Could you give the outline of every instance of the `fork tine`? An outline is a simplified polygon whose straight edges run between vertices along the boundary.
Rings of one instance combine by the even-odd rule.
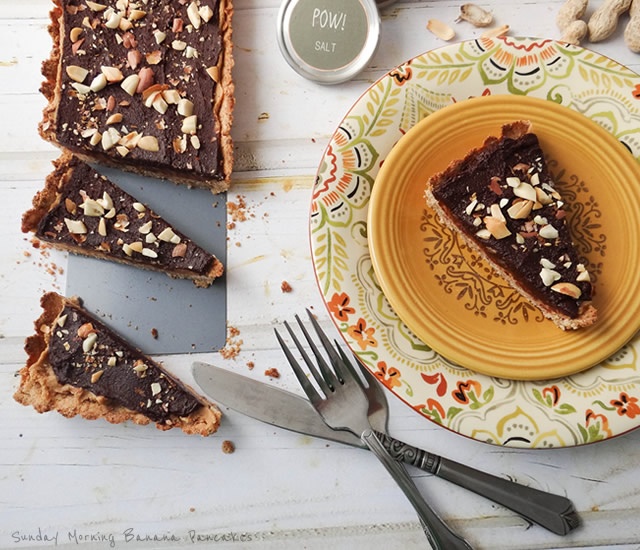
[[[341,359],[344,366],[363,389],[367,389],[366,388],[361,376],[358,374],[357,369],[353,365],[353,364],[340,346],[337,341],[334,340],[335,348]]]
[[[309,357],[301,343],[289,324],[285,320],[284,325],[288,331],[296,347],[300,353],[311,374],[318,384],[325,395],[329,395],[334,389],[330,380],[328,380],[319,373],[316,367]],[[306,332],[305,329],[297,315],[296,314],[296,319],[312,348],[315,356],[318,357],[317,350]],[[321,371],[322,369],[322,365],[320,365]]]
[[[324,379],[331,388],[335,389],[336,385],[343,382],[343,376],[337,371],[333,372],[311,337],[308,331],[298,316],[296,314],[296,318],[300,327],[316,358],[320,370]],[[325,343],[322,341],[323,346],[327,351],[330,360],[335,370],[335,363],[331,355],[334,350],[327,349]],[[322,333],[318,333],[319,325],[316,329],[317,321],[314,327],[321,340],[327,337]],[[309,310],[306,312],[311,316]],[[314,322],[316,320],[312,318]]]
[[[295,375],[308,398],[314,406],[323,399],[305,375],[300,366],[280,335],[277,329],[274,329],[276,337]]]
[[[344,383],[345,379],[345,371],[344,371],[342,358],[338,354],[327,336],[309,309],[306,309],[307,313],[314,329],[322,344],[329,358],[337,376],[341,383]]]

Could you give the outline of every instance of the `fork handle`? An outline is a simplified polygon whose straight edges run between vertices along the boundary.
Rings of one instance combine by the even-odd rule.
[[[424,499],[403,466],[393,458],[385,448],[373,430],[365,430],[361,435],[361,439],[383,464],[403,491],[415,509],[420,519],[426,535],[434,550],[472,550],[468,543],[451,530],[431,508]]]
[[[572,503],[568,498],[525,486],[500,477],[495,476],[417,448],[397,440],[380,432],[376,432],[378,439],[393,458],[416,467],[472,491],[514,511],[523,517],[559,535],[565,535],[580,525],[580,521]]]

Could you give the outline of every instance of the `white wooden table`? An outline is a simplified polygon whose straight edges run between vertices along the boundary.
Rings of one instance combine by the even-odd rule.
[[[17,371],[24,363],[23,343],[39,313],[39,296],[46,290],[64,291],[66,257],[58,253],[40,256],[19,229],[19,218],[41,186],[58,152],[39,138],[36,129],[44,102],[39,93],[41,61],[49,54],[48,0],[0,1],[0,259],[0,548],[54,547],[113,548],[374,548],[397,549],[428,547],[411,507],[375,458],[362,451],[301,436],[267,426],[227,410],[219,432],[210,438],[189,437],[174,430],[164,433],[153,428],[65,419],[54,413],[41,415],[12,401]],[[308,306],[325,312],[315,281],[308,243],[308,212],[311,188],[320,157],[338,122],[370,83],[404,60],[444,44],[424,29],[430,17],[453,23],[461,2],[447,0],[399,2],[383,14],[381,44],[370,65],[355,81],[328,88],[303,80],[288,67],[279,52],[275,35],[278,0],[236,0],[235,33],[237,99],[234,132],[238,158],[230,200],[241,194],[251,216],[228,231],[228,323],[239,330],[240,355],[229,360],[214,352],[198,357],[267,382],[264,370],[277,366],[282,374],[278,386],[296,389],[273,338],[272,327]],[[436,427],[391,396],[391,432],[407,441],[518,482],[570,496],[578,509],[584,525],[567,537],[558,537],[527,523],[507,510],[434,477],[412,472],[419,486],[446,519],[478,549],[602,548],[639,549],[640,541],[640,431],[601,444],[550,451],[530,451],[484,445]],[[512,35],[560,37],[553,20],[562,1],[519,2],[494,0],[481,3],[494,11],[497,24],[509,23]],[[589,46],[640,73],[640,56],[626,50],[619,30],[611,40]],[[191,356],[162,357],[168,368],[187,378]],[[468,25],[457,25],[458,40],[473,38],[481,32]],[[233,440],[236,453],[223,454],[222,441]],[[286,279],[294,291],[282,294],[280,286]]]

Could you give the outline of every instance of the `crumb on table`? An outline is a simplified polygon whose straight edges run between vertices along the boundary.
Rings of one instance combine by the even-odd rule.
[[[279,378],[280,376],[280,374],[277,368],[271,368],[266,370],[265,369],[264,375],[273,378]]]
[[[284,293],[288,293],[292,291],[292,288],[290,284],[286,281],[282,281],[281,286],[281,291]]]
[[[222,449],[223,453],[228,454],[232,454],[235,450],[235,446],[233,442],[229,440],[224,440],[222,443]]]
[[[220,355],[225,359],[233,359],[239,355],[243,343],[242,339],[236,338],[240,335],[240,330],[230,325],[228,327],[228,335],[225,344],[223,348],[219,350]]]

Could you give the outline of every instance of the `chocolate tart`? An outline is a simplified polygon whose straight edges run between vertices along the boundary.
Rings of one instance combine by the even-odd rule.
[[[136,349],[81,307],[79,301],[51,292],[44,295],[41,300],[43,312],[34,324],[36,333],[26,339],[27,364],[20,371],[20,384],[13,397],[18,403],[31,406],[40,413],[54,410],[67,417],[79,415],[90,420],[103,418],[112,423],[132,422],[144,425],[154,422],[159,429],[166,430],[176,427],[189,434],[210,435],[217,430],[222,415],[219,410],[168,373],[162,366]]]
[[[74,253],[118,262],[165,273],[171,277],[191,279],[197,286],[206,287],[223,274],[223,264],[212,254],[199,246],[148,207],[120,188],[116,184],[70,153],[65,153],[54,162],[55,170],[46,178],[45,187],[33,198],[33,208],[23,214],[22,221],[22,232],[33,232],[38,239],[49,243],[54,247]]]
[[[231,131],[234,102],[232,39],[232,0],[54,0],[49,29],[53,42],[50,58],[43,63],[42,71],[45,78],[41,90],[48,101],[39,130],[44,139],[87,160],[218,192],[225,191],[229,186],[233,162]]]
[[[443,171],[431,177],[426,184],[425,199],[446,226],[457,232],[471,249],[476,251],[516,290],[540,310],[544,316],[564,330],[589,326],[596,321],[597,312],[592,303],[593,288],[587,268],[572,240],[565,203],[551,176],[538,139],[528,121],[517,121],[503,126],[501,137],[488,137],[482,146],[469,152],[463,159],[455,160]]]

